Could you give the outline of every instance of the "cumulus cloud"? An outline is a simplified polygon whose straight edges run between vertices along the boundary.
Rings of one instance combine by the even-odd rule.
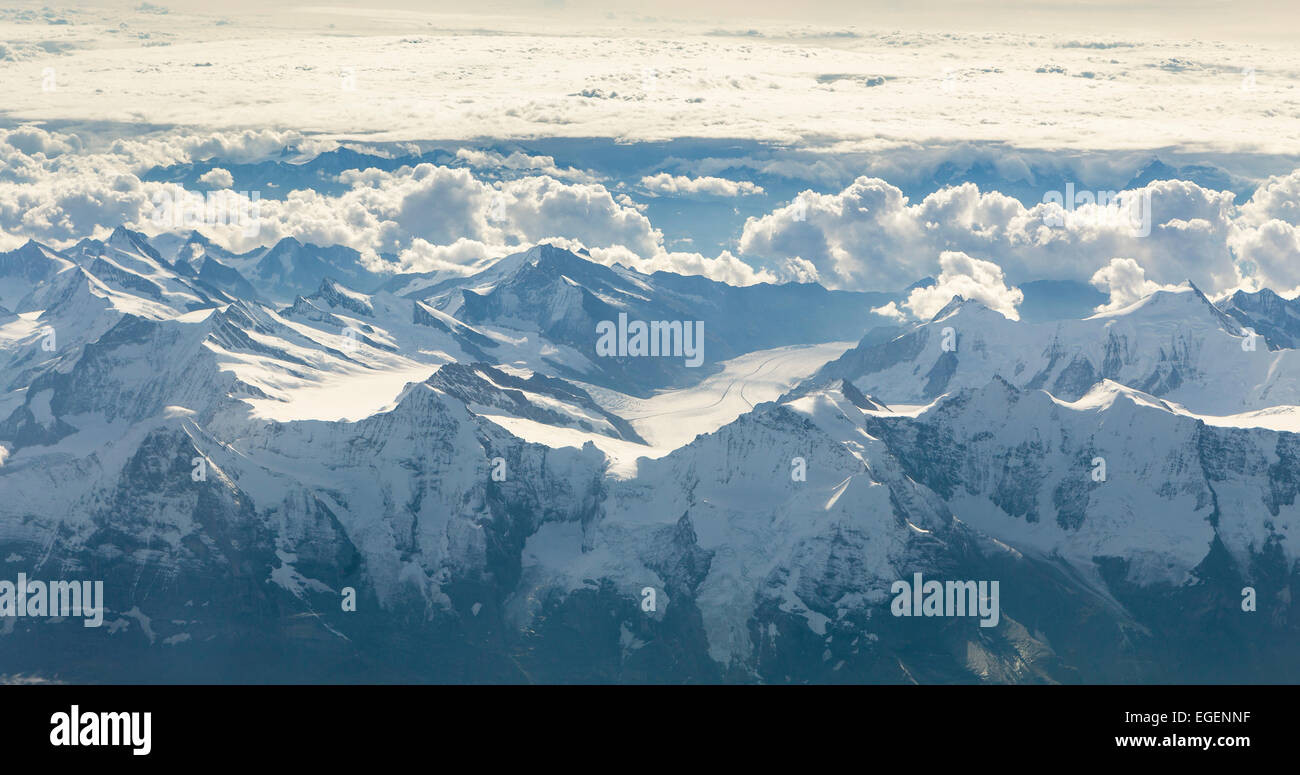
[[[106,224],[134,223],[149,206],[151,189],[130,173],[118,173],[103,177],[48,176],[35,183],[20,184],[0,181],[0,225],[6,234],[2,248],[12,247],[30,237],[53,242],[66,242],[87,236],[99,236],[112,227]]]
[[[0,129],[0,182],[31,183],[49,175],[49,168],[62,161],[61,156],[71,156],[82,148],[80,139],[75,135],[49,131],[33,125],[25,125],[9,130]]]
[[[495,183],[478,179],[471,170],[424,163],[391,171],[372,169],[345,171],[338,179],[349,187],[337,195],[306,189],[290,191],[281,200],[264,198],[255,203],[258,229],[251,232],[240,224],[209,223],[202,229],[209,237],[231,250],[244,251],[291,236],[311,243],[347,245],[360,251],[372,267],[403,271],[429,271],[447,269],[449,264],[470,264],[552,238],[566,238],[593,248],[623,248],[638,256],[650,258],[663,251],[662,235],[639,210],[619,204],[602,184],[566,183],[543,175]],[[149,204],[134,213],[121,213],[123,221],[158,230]],[[174,184],[143,184],[142,199],[153,188]],[[397,256],[397,264],[383,263],[380,255]]]
[[[233,186],[234,182],[232,174],[225,168],[215,167],[210,170],[199,177],[199,181],[204,184],[216,188],[229,188]]]
[[[590,247],[624,246],[639,255],[649,257],[662,251],[663,236],[640,211],[618,203],[604,186],[599,184],[566,184],[546,176],[519,179],[503,183],[500,189],[505,198],[500,207],[512,231],[523,241],[536,241],[550,237],[566,237],[578,239]]]
[[[1249,201],[1241,205],[1239,222],[1243,225],[1262,225],[1271,220],[1278,220],[1294,226],[1300,225],[1300,168],[1287,175],[1270,177],[1259,186]]]
[[[675,176],[668,173],[660,173],[655,175],[642,177],[640,182],[641,186],[654,195],[672,196],[685,195],[702,195],[724,197],[731,197],[764,194],[764,188],[749,181],[736,181],[724,178],[705,176],[693,178],[679,175]]]
[[[1237,258],[1240,283],[1242,287],[1252,290],[1268,287],[1284,295],[1293,295],[1300,287],[1300,228],[1281,219],[1272,219],[1257,227],[1239,229],[1233,234],[1232,245]]]
[[[1262,183],[1248,202],[1241,205],[1229,242],[1237,261],[1237,268],[1241,286],[1250,290],[1269,287],[1285,295],[1293,295],[1300,290],[1300,169],[1287,175],[1271,177]]]
[[[27,155],[50,157],[81,150],[82,146],[80,139],[75,135],[49,131],[34,125],[25,125],[9,130],[0,130],[0,141],[17,151]]]
[[[1248,202],[1236,206],[1232,192],[1214,191],[1186,181],[1158,181],[1109,201],[1053,197],[1027,208],[1014,198],[967,183],[938,190],[914,202],[884,179],[864,176],[829,194],[807,189],[787,204],[745,222],[733,251],[711,256],[670,250],[644,206],[599,182],[533,174],[536,165],[555,167],[552,157],[475,151],[459,155],[466,166],[448,167],[425,163],[393,170],[346,170],[336,177],[344,189],[289,191],[279,198],[241,199],[234,209],[256,212],[256,230],[245,221],[192,224],[158,220],[158,201],[202,201],[214,191],[186,191],[174,183],[144,180],[154,166],[207,160],[209,165],[271,158],[306,157],[329,145],[289,132],[266,130],[205,134],[163,133],[94,146],[73,135],[30,125],[0,131],[0,249],[9,249],[32,237],[61,247],[86,236],[102,237],[118,224],[152,233],[198,229],[222,246],[240,253],[291,236],[307,242],[346,245],[359,250],[371,266],[392,271],[456,271],[543,241],[565,240],[588,249],[597,261],[705,276],[737,284],[761,282],[818,282],[832,288],[897,291],[934,272],[933,257],[952,251],[999,265],[1008,286],[1040,278],[1090,282],[1119,255],[1137,263],[1146,282],[1168,286],[1189,279],[1209,293],[1266,287],[1288,294],[1300,289],[1300,172],[1268,179]],[[660,175],[647,177],[671,189],[705,191],[723,178]],[[220,191],[234,184],[226,166],[215,166],[200,179],[204,187]],[[508,181],[481,170],[483,166],[520,172]],[[893,310],[898,315],[920,314],[906,304]],[[673,243],[691,244],[686,233]]]
[[[927,273],[928,257],[949,250],[992,257],[1016,283],[1034,279],[1088,280],[1096,268],[1115,255],[1137,256],[1158,281],[1177,282],[1190,278],[1204,288],[1219,289],[1233,286],[1238,281],[1228,240],[1232,234],[1233,194],[1208,190],[1187,181],[1161,181],[1121,195],[1112,203],[1041,203],[1027,208],[1016,199],[997,192],[982,192],[972,183],[940,189],[914,204],[898,188],[879,178],[860,177],[836,195],[806,191],[788,205],[746,222],[738,245],[741,257],[776,271],[794,257],[810,263],[827,286],[847,289],[889,291],[903,288]],[[1141,224],[1135,214],[1150,221]]]
[[[255,130],[197,135],[172,132],[115,141],[90,153],[79,136],[29,125],[0,131],[0,249],[9,249],[30,238],[59,245],[87,236],[102,237],[118,224],[148,229],[157,199],[174,201],[187,195],[174,184],[142,181],[145,172],[156,166],[185,163],[218,155],[237,161],[254,161],[280,156],[289,150],[309,156],[334,144],[304,138],[299,132]]]
[[[1144,268],[1132,258],[1112,258],[1108,264],[1095,272],[1089,282],[1100,290],[1109,294],[1109,302],[1094,308],[1098,312],[1108,312],[1121,309],[1157,291],[1174,289],[1177,285],[1164,285],[1148,280]]]
[[[810,262],[798,257],[786,260],[777,274],[788,281],[799,283],[821,283],[821,279],[815,266]]]
[[[890,301],[885,305],[871,309],[871,312],[877,315],[895,320],[899,322],[903,322],[909,319],[909,315],[899,308],[898,304],[894,301]]]
[[[962,252],[946,251],[940,255],[941,272],[932,286],[913,289],[901,305],[892,302],[871,311],[901,320],[909,317],[924,320],[931,318],[956,297],[979,302],[1013,320],[1019,320],[1018,306],[1023,300],[1023,294],[1018,288],[1008,287],[1001,267],[991,262],[973,258]]]
[[[487,259],[500,257],[500,251],[491,246],[479,241],[460,238],[450,245],[435,245],[421,238],[415,238],[398,256],[398,271],[407,272],[447,272],[451,274],[468,274]]]
[[[0,250],[15,247],[28,237],[64,246],[85,236],[102,237],[115,226],[123,224],[150,234],[198,229],[221,246],[240,253],[292,236],[305,242],[357,248],[370,268],[391,271],[467,271],[483,262],[543,241],[562,240],[590,250],[597,261],[619,262],[648,271],[663,270],[701,274],[741,285],[776,279],[729,254],[713,257],[665,250],[662,234],[632,201],[595,182],[565,182],[544,174],[494,182],[478,178],[471,169],[422,164],[390,171],[371,169],[345,171],[336,177],[347,189],[334,195],[308,189],[289,191],[281,198],[250,199],[244,192],[191,192],[174,183],[140,180],[144,170],[159,162],[186,162],[218,150],[244,159],[283,152],[296,137],[281,133],[237,133],[231,136],[165,137],[119,143],[106,153],[69,154],[78,147],[75,137],[28,128],[0,136],[0,158],[13,159],[0,183]],[[234,184],[232,174],[217,166],[200,178],[202,185],[222,190]],[[229,194],[216,221],[204,216],[214,193]],[[485,159],[521,167],[549,157]]]

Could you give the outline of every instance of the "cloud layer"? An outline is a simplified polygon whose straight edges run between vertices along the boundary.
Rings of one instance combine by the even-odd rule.
[[[329,191],[306,188],[287,192],[241,191],[226,165],[290,157],[306,158],[334,144],[275,130],[198,134],[178,132],[91,147],[77,134],[25,126],[0,131],[0,248],[12,248],[31,237],[60,246],[123,224],[151,233],[197,228],[230,250],[241,252],[291,236],[307,242],[353,246],[375,268],[390,271],[463,271],[541,240],[587,248],[596,260],[641,268],[704,275],[736,284],[778,281],[818,282],[839,289],[897,291],[929,275],[937,284],[912,293],[892,314],[927,317],[957,293],[1013,315],[1019,284],[1043,278],[1091,283],[1110,292],[1113,306],[1154,288],[1190,280],[1209,293],[1269,287],[1287,296],[1300,292],[1300,171],[1267,179],[1250,200],[1237,205],[1233,194],[1181,180],[1159,181],[1117,195],[1079,190],[1044,193],[1044,202],[1027,207],[1015,198],[968,183],[943,188],[914,202],[888,181],[864,175],[838,191],[805,190],[793,200],[747,219],[730,250],[711,255],[673,250],[634,190],[601,179],[598,172],[559,167],[551,157],[463,149],[455,157],[473,167],[421,163],[393,169],[347,169],[335,174]],[[632,179],[666,197],[735,196],[738,203],[761,188],[750,181],[659,173]],[[219,195],[236,204],[227,209],[257,217],[254,230],[246,220],[183,222],[159,218],[160,202],[187,201],[199,214]],[[155,165],[209,160],[197,191],[143,178]]]
[[[667,138],[754,138],[796,145],[820,140],[876,148],[951,141],[1005,141],[1019,148],[1112,150],[1179,147],[1189,142],[1218,151],[1294,154],[1300,145],[1294,49],[1286,46],[1129,37],[1088,39],[1069,34],[894,32],[759,21],[735,33],[689,22],[624,23],[599,15],[576,15],[541,26],[534,20],[338,9],[295,13],[261,6],[253,17],[222,7],[223,18],[194,13],[144,14],[125,9],[69,8],[69,25],[51,25],[40,19],[3,23],[0,81],[6,84],[5,114],[15,119],[187,126],[222,131],[237,127],[312,127],[314,131],[380,140],[564,137],[609,137],[650,142]]]

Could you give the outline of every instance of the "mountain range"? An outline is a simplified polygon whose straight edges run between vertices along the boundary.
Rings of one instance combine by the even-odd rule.
[[[197,234],[168,242],[125,229],[61,249],[30,242],[0,259],[0,576],[104,580],[105,626],[89,630],[73,619],[0,619],[0,670],[4,675],[93,682],[1037,683],[1295,681],[1296,580],[1300,479],[1300,308],[1269,290],[1212,300],[1189,282],[1114,311],[1018,321],[959,296],[930,319],[900,324],[870,312],[900,295],[832,291],[815,284],[733,286],[699,277],[637,271],[544,243],[464,274],[382,275],[349,248],[287,240],[237,256]],[[895,584],[919,573],[930,579],[999,581],[1001,613],[993,627],[971,617],[895,616]],[[703,324],[703,361],[601,352],[598,330],[617,319]]]

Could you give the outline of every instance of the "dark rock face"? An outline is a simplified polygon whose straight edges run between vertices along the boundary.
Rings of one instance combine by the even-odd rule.
[[[1268,288],[1252,293],[1240,290],[1220,301],[1218,307],[1226,315],[1263,337],[1269,349],[1295,349],[1300,343],[1300,301],[1284,299]]]

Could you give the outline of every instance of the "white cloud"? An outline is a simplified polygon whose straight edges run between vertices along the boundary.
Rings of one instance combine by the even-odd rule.
[[[107,153],[75,154],[79,139],[32,128],[0,135],[0,159],[6,160],[0,190],[0,250],[15,247],[30,237],[62,247],[85,236],[101,237],[120,224],[154,234],[161,231],[186,232],[195,227],[226,249],[242,252],[292,236],[308,243],[345,245],[358,249],[372,268],[406,271],[458,271],[547,239],[563,239],[632,265],[706,274],[742,284],[770,278],[730,255],[713,258],[665,251],[662,234],[625,195],[617,199],[600,183],[561,181],[547,175],[531,175],[495,183],[479,179],[471,170],[424,163],[395,170],[346,170],[336,178],[348,188],[337,195],[313,190],[292,190],[279,199],[264,197],[252,202],[244,192],[225,192],[237,201],[227,210],[245,216],[212,222],[176,220],[158,206],[173,201],[185,202],[188,213],[203,213],[203,191],[187,191],[178,184],[142,181],[139,175],[156,163],[184,163],[219,148],[245,159],[282,152],[296,137],[281,133],[237,133],[230,135],[166,136],[115,143]],[[206,187],[227,188],[235,182],[227,169],[217,166],[199,178]],[[501,157],[502,162],[524,166],[524,158]],[[380,254],[396,255],[396,263],[384,263]]]
[[[835,193],[802,192],[795,201],[744,223],[735,251],[714,256],[670,251],[644,206],[602,184],[529,174],[528,164],[554,164],[549,156],[466,155],[461,159],[520,167],[521,177],[493,182],[468,169],[425,164],[393,170],[348,170],[338,176],[343,192],[296,191],[258,201],[260,231],[251,233],[242,222],[198,226],[221,245],[241,252],[291,235],[305,241],[353,246],[378,267],[380,254],[398,256],[397,267],[418,271],[470,265],[546,240],[565,239],[608,258],[642,268],[701,274],[739,284],[778,281],[818,282],[833,288],[894,291],[934,272],[933,256],[952,250],[995,262],[1012,285],[1034,279],[1092,280],[1098,267],[1121,255],[1143,267],[1145,281],[1167,286],[1190,279],[1209,293],[1267,286],[1286,294],[1300,288],[1300,172],[1268,179],[1250,201],[1235,207],[1231,192],[1213,191],[1186,181],[1160,181],[1123,197],[1150,199],[1150,235],[1136,233],[1123,206],[1084,204],[1067,211],[1052,203],[1025,208],[1016,199],[969,184],[941,189],[913,203],[888,181],[864,175]],[[28,125],[0,131],[0,250],[15,247],[30,237],[62,246],[86,236],[102,237],[120,223],[156,234],[153,203],[162,195],[200,196],[202,191],[183,192],[177,184],[141,180],[155,164],[190,163],[218,151],[246,161],[335,146],[290,132],[266,130],[201,134],[159,133],[102,145],[75,135]],[[207,187],[234,184],[225,166],[218,166],[201,178]],[[692,234],[674,234],[672,244],[687,245]],[[708,179],[667,175],[667,181]]]
[[[1250,290],[1268,287],[1284,295],[1293,295],[1300,286],[1300,227],[1275,218],[1259,226],[1239,229],[1233,234],[1232,245],[1238,260],[1237,264],[1241,285]]]
[[[1124,193],[1116,204],[1083,204],[1067,211],[1055,204],[1038,204],[1026,209],[1018,200],[997,192],[982,192],[972,182],[939,190],[913,205],[896,186],[877,178],[861,177],[836,195],[803,191],[791,204],[746,222],[739,242],[740,256],[775,270],[793,257],[811,263],[827,286],[847,289],[888,291],[901,289],[928,273],[928,257],[948,250],[988,256],[1002,266],[1011,280],[1049,279],[1088,280],[1097,266],[1116,255],[1137,256],[1159,282],[1178,282],[1189,278],[1205,289],[1230,288],[1238,282],[1229,243],[1234,212],[1231,193],[1211,191],[1186,181],[1158,181],[1134,192]],[[1130,217],[1129,200],[1149,199],[1150,234],[1145,236]]]
[[[505,195],[504,212],[512,232],[522,241],[534,242],[553,237],[565,237],[579,240],[590,247],[604,247],[623,246],[641,256],[653,256],[662,250],[663,236],[640,211],[617,203],[605,186],[598,184],[566,184],[551,178],[543,176],[518,179],[501,184],[501,193]]]
[[[1260,185],[1249,201],[1243,204],[1240,209],[1240,222],[1244,225],[1261,225],[1271,220],[1278,220],[1294,226],[1300,225],[1300,168],[1286,175],[1270,177]]]
[[[660,19],[647,29],[608,20],[602,15],[546,23],[495,14],[492,35],[471,15],[378,20],[379,11],[329,14],[252,16],[228,8],[230,25],[179,13],[165,17],[131,14],[125,35],[110,12],[77,19],[74,42],[54,26],[14,32],[32,40],[6,42],[0,61],[3,81],[34,84],[6,92],[6,114],[41,120],[221,127],[310,126],[325,134],[378,141],[477,138],[595,137],[656,141],[668,138],[757,138],[793,145],[812,141],[898,148],[922,138],[928,143],[1001,140],[1021,148],[1132,149],[1136,137],[1148,148],[1178,147],[1191,142],[1208,149],[1293,154],[1296,138],[1291,112],[1282,109],[1296,78],[1290,47],[1211,41],[1141,40],[1106,50],[1068,46],[1075,34],[873,32],[831,37],[755,20],[757,35],[706,37],[698,24]],[[32,74],[56,65],[65,86],[46,94]],[[1254,89],[1243,90],[1240,70],[1248,65],[1258,72]],[[1047,62],[1090,79],[1035,72]],[[354,67],[355,89],[341,86],[340,67]],[[950,88],[941,88],[945,67],[959,74]],[[1197,67],[1169,69],[1173,60],[1198,63]]]
[[[774,273],[757,269],[737,258],[728,251],[723,251],[718,257],[710,258],[697,253],[675,252],[662,252],[648,259],[630,258],[627,265],[646,273],[661,271],[690,275],[699,275],[730,284],[741,286],[759,283],[773,283],[781,281]]]
[[[906,321],[908,317],[907,313],[899,309],[897,302],[891,301],[880,307],[874,308],[870,311],[880,316],[890,318],[900,322]]]
[[[785,281],[801,283],[821,283],[821,278],[815,266],[811,262],[795,256],[784,263],[777,274]]]
[[[82,144],[76,135],[48,131],[36,125],[25,125],[9,130],[0,130],[0,141],[22,153],[31,156],[41,155],[50,157],[81,150]]]
[[[660,173],[653,176],[641,177],[640,185],[652,194],[665,196],[698,195],[729,197],[756,195],[765,193],[762,187],[748,181],[736,181],[723,178],[706,176],[694,178],[666,173]]]
[[[1130,258],[1112,258],[1108,264],[1095,272],[1089,282],[1100,290],[1109,294],[1109,301],[1095,308],[1097,312],[1107,312],[1121,309],[1157,291],[1174,289],[1177,285],[1162,285],[1146,279],[1145,270],[1138,262]]]
[[[914,318],[923,320],[930,319],[952,300],[955,296],[979,302],[1013,320],[1019,320],[1018,306],[1023,300],[1023,293],[1017,288],[1007,286],[1002,269],[995,263],[973,258],[961,252],[945,251],[940,256],[941,271],[934,285],[913,289],[901,306],[892,302],[871,311],[885,316],[903,319],[903,309]]]
[[[406,272],[425,272],[442,271],[459,274],[469,274],[473,267],[490,258],[496,258],[504,255],[498,249],[478,241],[461,238],[449,245],[435,245],[421,238],[416,238],[398,255],[399,271]]]
[[[233,176],[228,170],[219,167],[215,167],[210,170],[199,177],[199,181],[204,184],[214,188],[225,189],[232,187],[234,184]]]

